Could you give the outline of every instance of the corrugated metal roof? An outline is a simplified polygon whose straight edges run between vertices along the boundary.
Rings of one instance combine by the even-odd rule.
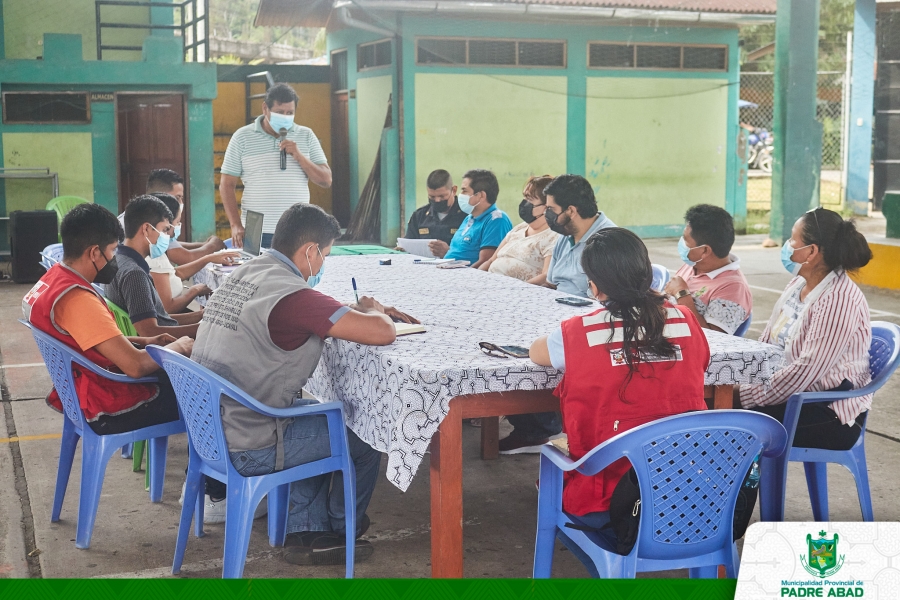
[[[484,0],[492,4],[565,6],[610,9],[623,9],[631,11],[681,11],[686,12],[740,15],[775,15],[777,0]],[[260,26],[296,26],[323,27],[327,25],[333,0],[260,0],[255,25]],[[474,0],[439,0],[444,8],[457,3],[471,5]],[[380,0],[368,0],[364,3],[371,8],[377,8]],[[421,10],[422,2],[410,2],[410,6],[418,4]],[[392,10],[396,10],[397,2],[391,1]],[[647,16],[653,18],[652,14]]]

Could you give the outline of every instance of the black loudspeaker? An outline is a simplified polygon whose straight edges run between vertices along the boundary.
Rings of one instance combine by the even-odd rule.
[[[40,264],[40,253],[45,247],[58,242],[58,232],[57,213],[53,211],[41,210],[37,211],[13,211],[9,216],[10,243],[12,266],[11,264],[12,279],[17,283],[32,283],[38,281],[45,271]]]

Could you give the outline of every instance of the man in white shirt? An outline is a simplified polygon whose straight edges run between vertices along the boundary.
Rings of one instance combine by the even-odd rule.
[[[293,123],[299,97],[288,84],[280,83],[268,89],[262,105],[263,114],[252,123],[239,129],[231,138],[222,164],[219,188],[225,211],[230,223],[234,247],[243,247],[244,226],[241,213],[238,209],[235,190],[239,179],[244,183],[241,206],[242,211],[252,210],[264,214],[262,247],[269,247],[278,220],[289,207],[297,203],[310,203],[308,180],[326,189],[332,185],[332,175],[320,143],[311,129]],[[285,170],[281,168],[281,153],[283,149],[287,155]]]

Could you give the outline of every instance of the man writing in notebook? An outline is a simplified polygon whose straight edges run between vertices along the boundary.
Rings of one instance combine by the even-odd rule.
[[[396,334],[392,318],[408,322],[415,320],[364,295],[355,306],[347,306],[314,289],[322,277],[325,260],[340,232],[338,221],[313,204],[298,203],[287,209],[276,224],[271,251],[238,267],[209,300],[191,358],[252,394],[265,405],[283,409],[302,402],[300,392],[319,362],[327,336],[367,345],[393,344]],[[223,397],[222,422],[232,464],[244,476],[251,477],[325,458],[331,454],[325,416],[306,417],[280,422]],[[342,476],[327,474],[292,484],[284,557],[287,562],[302,565],[341,564],[346,550]],[[357,538],[365,532],[370,522],[365,513],[376,482],[381,454],[348,430],[349,450],[356,470]],[[374,550],[368,541],[356,540],[356,561],[366,560]]]

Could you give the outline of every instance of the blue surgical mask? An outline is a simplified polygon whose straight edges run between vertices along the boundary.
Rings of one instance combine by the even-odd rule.
[[[182,226],[180,224],[175,226],[174,227],[174,231],[173,238],[177,239],[180,235],[182,230]]]
[[[469,204],[470,196],[465,194],[459,194],[457,198],[457,203],[462,211],[467,214],[471,215],[476,205]]]
[[[170,239],[168,235],[158,231],[155,227],[151,226],[153,229],[159,233],[159,237],[155,243],[150,242],[149,238],[145,237],[150,245],[150,258],[155,259],[163,256],[168,248]]]
[[[791,240],[787,239],[781,249],[781,262],[786,270],[793,275],[797,275],[803,263],[793,262],[792,257],[795,251],[811,246],[809,245],[794,249],[790,244]]]
[[[269,123],[276,134],[282,129],[290,130],[294,124],[294,119],[293,115],[286,115],[270,112],[269,117]]]
[[[316,274],[310,276],[307,280],[307,284],[313,289],[321,280],[324,274],[324,255],[323,257],[320,250],[317,246],[317,250],[322,258],[323,262],[319,270]],[[311,272],[311,264],[308,257],[307,258],[309,267]]]
[[[678,249],[679,255],[683,262],[687,265],[692,267],[696,265],[697,261],[690,260],[688,256],[690,251],[703,246],[703,245],[698,246],[693,248],[689,248],[683,236],[679,240],[678,245]]]

